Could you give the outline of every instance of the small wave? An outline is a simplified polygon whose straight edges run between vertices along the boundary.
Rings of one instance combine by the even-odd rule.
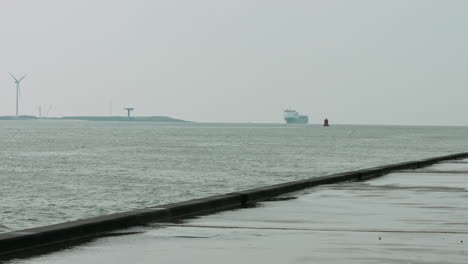
[[[10,231],[12,230],[8,227],[4,225],[0,224],[0,233],[7,232],[5,231]]]

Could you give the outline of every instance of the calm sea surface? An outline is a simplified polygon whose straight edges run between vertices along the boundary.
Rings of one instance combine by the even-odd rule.
[[[0,233],[155,205],[241,190],[249,188],[363,168],[448,154],[468,151],[468,127],[353,126],[343,125],[324,128],[319,126],[267,124],[191,124],[65,121],[40,121],[0,121]]]

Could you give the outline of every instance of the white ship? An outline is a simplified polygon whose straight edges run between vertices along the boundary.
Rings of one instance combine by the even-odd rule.
[[[290,109],[286,109],[284,112],[284,119],[286,122],[287,123],[306,124],[308,123],[308,116],[306,115],[300,115],[297,111]]]

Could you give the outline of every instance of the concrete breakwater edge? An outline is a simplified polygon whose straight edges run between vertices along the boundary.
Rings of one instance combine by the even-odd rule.
[[[150,207],[133,211],[80,220],[42,227],[22,230],[0,234],[0,259],[9,259],[29,255],[40,254],[61,247],[66,244],[76,244],[97,237],[101,236],[107,232],[153,222],[163,222],[219,211],[243,207],[278,195],[324,184],[331,184],[340,182],[365,180],[387,174],[394,171],[425,167],[441,161],[468,158],[468,152],[439,157],[376,167],[367,169],[296,181],[231,193],[177,203]]]

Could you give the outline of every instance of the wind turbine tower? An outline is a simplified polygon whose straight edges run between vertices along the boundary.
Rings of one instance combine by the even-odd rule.
[[[28,75],[26,74],[22,77],[18,79],[10,73],[9,73],[12,78],[14,79],[16,86],[16,117],[20,116],[19,115],[19,106],[20,88],[20,82]]]

